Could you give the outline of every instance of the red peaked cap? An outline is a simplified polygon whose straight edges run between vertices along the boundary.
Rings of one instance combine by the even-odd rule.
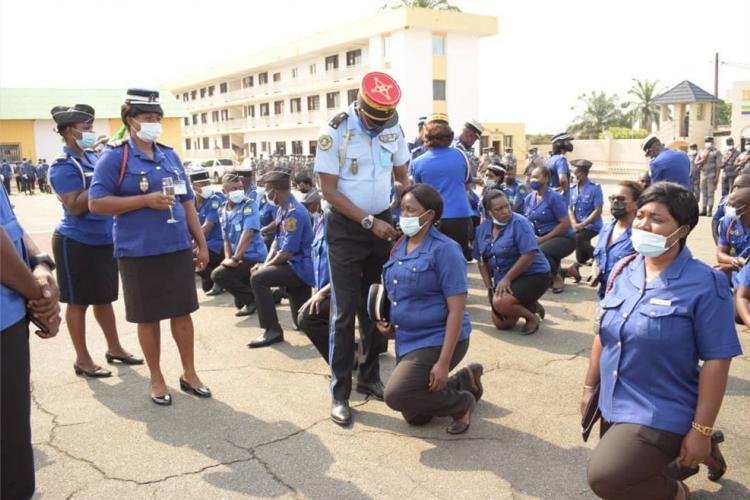
[[[369,118],[376,121],[387,121],[392,117],[401,98],[401,89],[395,80],[390,76],[381,72],[370,72],[363,77],[360,86],[358,98],[360,110]]]

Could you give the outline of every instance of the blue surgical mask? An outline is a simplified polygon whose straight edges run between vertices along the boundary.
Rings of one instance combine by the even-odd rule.
[[[529,182],[529,187],[533,190],[540,190],[543,185],[541,181],[533,180]]]
[[[420,225],[419,219],[424,213],[419,216],[409,217],[401,216],[399,220],[399,224],[403,232],[406,236],[411,237],[417,234],[425,225]]]
[[[89,149],[93,147],[96,141],[96,133],[87,131],[85,132],[81,132],[82,137],[80,140],[76,138],[76,144],[82,149]]]
[[[493,224],[499,226],[499,227],[503,227],[507,226],[510,221],[506,222],[502,222],[498,220],[493,217],[492,220]]]
[[[679,228],[668,236],[665,236],[634,228],[632,230],[631,240],[634,250],[645,257],[658,257],[662,255],[680,240],[676,240],[668,248],[667,243],[668,239],[677,232]]]
[[[138,138],[146,142],[150,142],[152,143],[156,141],[162,133],[162,127],[161,123],[155,122],[140,122],[140,130],[138,130],[136,134]]]
[[[256,189],[256,193],[259,200],[264,196],[266,191],[264,187],[257,187]]]
[[[488,179],[486,180],[485,181],[485,187],[488,189],[494,188],[497,184],[498,183],[494,180],[492,179]]]
[[[215,192],[214,188],[211,186],[206,186],[202,188],[201,187],[200,193],[203,198],[206,199],[210,198]]]
[[[242,203],[245,199],[245,192],[242,190],[234,190],[227,194],[229,198],[232,203],[237,204]]]

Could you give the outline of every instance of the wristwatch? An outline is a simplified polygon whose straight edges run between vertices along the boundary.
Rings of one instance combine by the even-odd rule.
[[[55,263],[49,255],[45,253],[41,253],[34,256],[29,259],[29,263],[32,270],[36,268],[39,264],[45,264],[49,267],[50,271],[55,271],[56,267]]]
[[[235,256],[231,256],[230,259],[235,262],[238,263],[242,262],[243,261]]]
[[[369,230],[373,227],[374,221],[374,217],[373,215],[369,215],[361,220],[361,225],[364,229]]]

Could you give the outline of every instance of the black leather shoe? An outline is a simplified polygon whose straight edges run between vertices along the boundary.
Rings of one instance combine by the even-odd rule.
[[[112,375],[111,371],[105,369],[101,367],[97,367],[92,371],[87,371],[78,366],[77,362],[74,366],[74,370],[77,375],[83,375],[89,378],[106,378]]]
[[[363,382],[358,382],[356,386],[356,391],[362,394],[369,395],[381,401],[385,400],[384,399],[384,384],[379,380],[367,383]]]
[[[108,352],[104,354],[108,363],[112,364],[116,361],[120,362],[127,365],[140,365],[144,363],[144,359],[136,357],[132,355],[124,356],[116,356],[111,354]]]
[[[216,296],[225,293],[225,289],[222,288],[215,285],[214,286],[214,287],[206,293],[206,296]]]
[[[246,345],[250,348],[256,348],[268,346],[279,342],[283,342],[284,338],[282,331],[270,329],[266,329],[266,330],[263,334]]]
[[[351,424],[352,420],[352,415],[348,400],[333,400],[331,410],[331,420],[336,423],[343,426],[347,426]]]
[[[180,377],[179,381],[180,387],[183,391],[201,398],[208,398],[212,397],[212,393],[208,387],[193,387]]]
[[[167,393],[165,395],[159,396],[152,395],[150,396],[152,401],[156,404],[160,406],[169,406],[173,403],[172,402],[171,394]]]
[[[257,309],[257,307],[253,302],[252,304],[246,305],[244,306],[235,313],[236,318],[237,317],[242,317],[251,315],[255,313]]]

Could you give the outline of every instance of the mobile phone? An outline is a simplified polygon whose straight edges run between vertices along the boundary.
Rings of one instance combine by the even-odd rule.
[[[42,322],[37,318],[31,314],[26,315],[32,324],[33,323],[42,333],[49,334],[50,332],[49,328]]]

